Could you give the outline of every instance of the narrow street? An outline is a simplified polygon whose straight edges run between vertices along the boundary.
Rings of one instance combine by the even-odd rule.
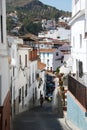
[[[60,117],[62,115],[57,115],[59,114],[52,111],[51,103],[44,103],[42,107],[38,106],[21,114],[15,117],[15,119],[13,121],[13,130],[69,130],[65,123],[65,119]]]

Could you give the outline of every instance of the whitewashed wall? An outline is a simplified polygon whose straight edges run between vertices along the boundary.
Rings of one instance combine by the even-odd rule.
[[[85,4],[86,0],[77,0],[77,3],[75,5],[75,0],[72,0],[72,16],[73,16],[78,12],[84,9],[85,9]]]
[[[3,103],[8,91],[9,91],[10,86],[9,71],[8,56],[7,44],[6,35],[6,13],[5,0],[1,0],[0,3],[0,73],[1,79],[0,83],[1,81],[0,85],[1,83],[0,88],[0,92],[1,90],[0,97],[0,105],[3,105]],[[1,15],[2,17],[2,25],[1,22]],[[1,32],[1,28],[2,26],[2,30]],[[1,40],[2,39],[4,40]]]
[[[76,72],[76,60],[77,58],[79,62],[79,60],[83,62],[83,71],[86,72],[87,72],[87,65],[86,67],[87,61],[87,43],[85,39],[84,39],[85,25],[85,17],[83,14],[83,16],[77,19],[77,21],[75,21],[71,27],[71,35],[72,33],[71,40],[71,44],[72,48],[71,51],[71,55],[73,58],[73,64],[74,62],[73,67],[73,72]],[[80,33],[82,36],[82,45],[80,48]]]
[[[46,64],[46,69],[45,67],[46,71],[48,66],[49,68],[50,70],[51,66],[53,69],[53,53],[49,53],[49,57],[48,54],[48,52],[43,53],[45,52],[40,52],[40,54],[41,62]],[[48,65],[47,60],[49,60],[49,65]]]
[[[64,56],[62,52],[61,52],[57,49],[53,54],[53,70],[56,71],[57,67],[63,66],[61,65],[64,63],[62,63],[60,58],[63,56]],[[58,53],[58,56],[55,54]]]

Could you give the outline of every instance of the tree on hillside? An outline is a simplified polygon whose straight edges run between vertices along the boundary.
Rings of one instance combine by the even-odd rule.
[[[33,23],[33,22],[30,22],[30,23],[23,25],[19,31],[20,35],[22,33],[22,34],[24,33],[25,35],[26,33],[32,33],[32,34],[38,35],[39,32],[42,31],[42,26],[41,26],[41,23]],[[24,32],[22,33],[22,32]]]

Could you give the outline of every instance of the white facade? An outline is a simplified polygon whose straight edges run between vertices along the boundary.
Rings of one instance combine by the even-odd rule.
[[[54,45],[53,46],[51,42],[49,43],[45,41],[43,41],[39,44],[39,48],[42,49],[46,49],[44,48],[49,49],[51,49]]]
[[[58,36],[58,30],[57,29],[55,30],[51,30],[44,32],[38,34],[38,38],[39,37],[52,38],[56,39]]]
[[[39,74],[39,78],[37,80],[37,91],[38,89],[37,94],[37,99],[38,103],[36,104],[40,104],[40,97],[42,93],[43,97],[44,98],[45,98],[46,92],[46,84],[45,73],[44,69],[46,68],[40,69],[38,67],[38,72],[37,73]]]
[[[72,0],[72,16],[76,16],[74,15],[76,14],[80,11],[85,9],[86,0]]]
[[[8,39],[8,43],[10,47],[9,52],[9,53],[11,56],[10,74],[11,76],[12,100],[12,111],[13,115],[23,111],[27,109],[32,107],[33,105],[37,105],[40,97],[40,92],[44,94],[43,90],[44,91],[46,91],[42,88],[44,88],[45,76],[44,72],[40,71],[39,72],[43,81],[44,82],[40,85],[40,89],[38,86],[38,83],[36,77],[37,71],[38,73],[37,59],[34,60],[30,59],[30,52],[34,50],[27,45],[23,45],[23,40],[16,37],[10,37],[9,35]]]
[[[48,38],[45,38],[41,41],[39,41],[39,49],[50,49],[55,45],[52,44],[53,40]]]
[[[12,113],[13,115],[16,114],[25,110],[29,107],[29,80],[29,54],[30,48],[26,47],[23,47],[23,43],[22,39],[20,39],[16,37],[12,37],[8,36],[8,43],[10,47],[9,49],[9,53],[11,57],[10,71],[11,81],[12,98]]]
[[[7,46],[6,33],[6,11],[5,4],[5,0],[0,0],[0,105],[3,106],[3,103],[5,99],[10,87],[9,76],[9,71],[8,56],[8,50]]]
[[[64,22],[68,23],[70,19],[70,17],[66,17],[62,16],[59,18],[59,22]]]
[[[71,33],[70,29],[66,29],[62,27],[58,27],[57,30],[58,28],[58,36],[59,38],[57,39],[62,40],[69,40],[70,42],[70,33]]]
[[[40,56],[41,62],[46,64],[45,70],[46,69],[47,70],[56,71],[57,67],[60,67],[63,63],[61,60],[61,59],[63,55],[64,54],[57,49],[43,49],[41,50],[40,51]]]
[[[49,20],[43,19],[42,22],[42,28],[45,29],[55,29],[55,23],[56,25],[54,18],[53,20]]]
[[[18,60],[19,65],[18,69],[19,68],[18,72],[19,70],[18,75],[18,87],[16,89],[15,94],[16,98],[15,96],[16,100],[18,96],[19,98],[20,96],[20,101],[18,102],[19,106],[19,112],[21,112],[26,109],[28,108],[29,104],[29,95],[28,91],[29,87],[29,59],[28,61],[29,57],[29,48],[27,47],[28,48],[22,47],[19,46],[18,51],[18,58],[19,62]]]
[[[86,0],[73,0],[72,3],[72,18],[70,22],[71,28],[71,45],[72,47],[71,52],[71,56],[73,60],[73,61],[72,65],[73,63],[72,70],[75,74],[76,72],[79,73],[79,69],[82,69],[80,68],[79,67],[79,62],[83,63],[82,64],[83,73],[87,73],[87,42],[85,38],[85,29],[86,27],[85,20],[86,22],[85,17],[85,10]]]
[[[42,37],[55,39],[62,40],[67,40],[65,39],[70,40],[70,29],[66,29],[62,27],[58,27],[58,28],[54,30],[50,30],[47,32],[43,32],[38,34],[38,37]]]
[[[29,82],[29,98],[30,102],[29,100],[30,104],[33,104],[31,103],[35,104],[35,102],[37,99],[37,90],[38,92],[37,87],[36,74],[38,70],[37,69],[37,60],[33,60],[35,61],[31,61],[29,62],[30,66],[29,79],[30,77]]]

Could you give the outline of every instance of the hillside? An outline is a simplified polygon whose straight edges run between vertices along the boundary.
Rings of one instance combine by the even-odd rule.
[[[36,9],[36,11],[34,10],[36,12],[37,11],[38,7],[42,10],[45,10],[47,9],[48,11],[53,10],[51,11],[56,10],[59,14],[61,12],[65,15],[66,15],[70,16],[70,12],[66,12],[62,10],[59,10],[51,6],[48,6],[44,4],[38,0],[6,0],[7,6],[8,8],[8,6],[12,8],[13,6],[13,8],[16,7],[22,8],[22,6],[24,10],[25,8],[25,11],[27,7],[29,10],[29,7],[31,11],[33,8]],[[42,12],[43,12],[44,11],[42,11]]]
[[[30,30],[31,26],[29,25],[32,25],[32,29],[34,30],[33,22],[35,26],[35,28],[38,28],[41,30],[42,30],[41,27],[41,23],[42,19],[50,20],[51,19],[56,19],[54,20],[58,21],[58,18],[61,16],[70,16],[71,14],[70,12],[66,12],[61,10],[56,9],[55,7],[49,6],[44,4],[38,0],[7,0],[7,15],[12,12],[15,12],[16,10],[17,14],[18,20],[16,20],[16,25],[13,24],[14,20],[9,19],[9,17],[7,17],[7,25],[10,25],[6,27],[8,28],[6,29],[10,30],[15,26],[19,26],[19,22],[21,24],[23,28],[22,29],[24,30],[21,30],[25,33],[26,33]],[[39,23],[34,23],[37,22]],[[38,29],[36,31],[38,30],[39,31]]]
[[[32,1],[34,0],[6,0],[6,3],[11,5],[12,6],[16,6],[14,7],[19,6],[24,6],[26,4],[31,2]]]

